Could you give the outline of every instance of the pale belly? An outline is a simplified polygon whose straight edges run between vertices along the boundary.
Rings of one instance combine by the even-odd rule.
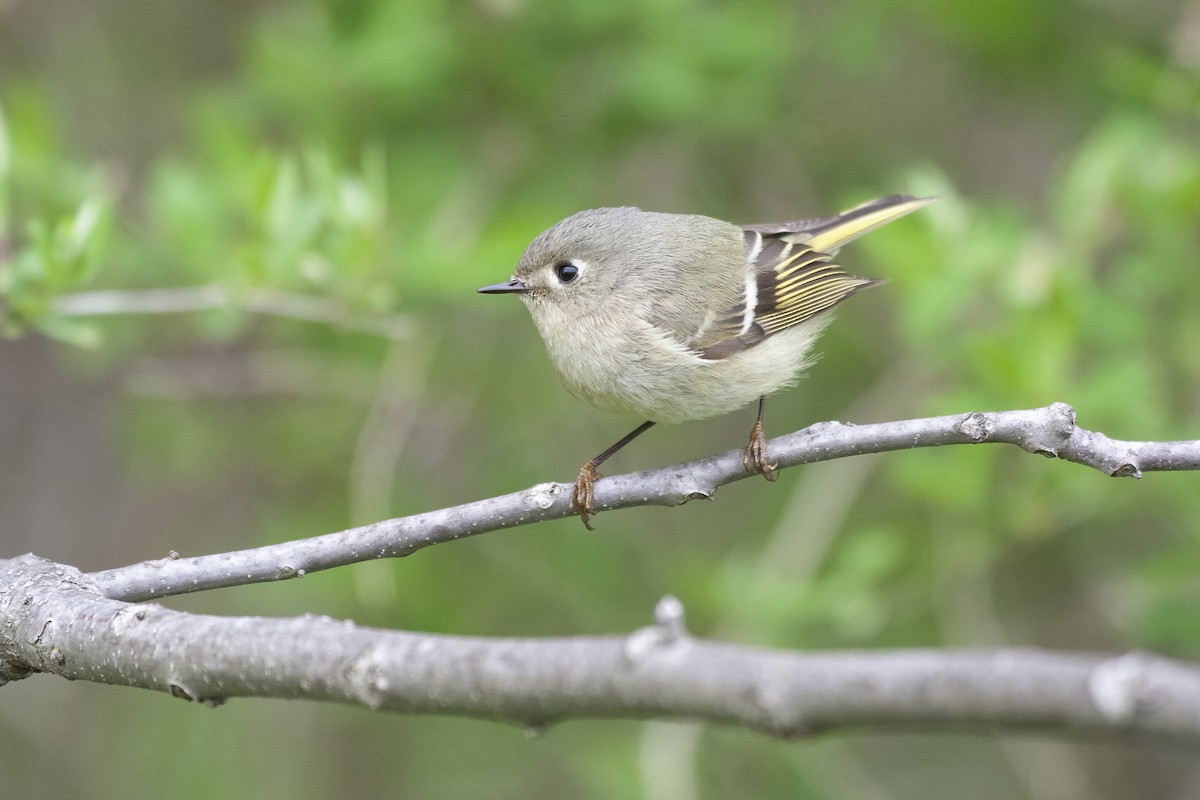
[[[547,347],[567,389],[575,396],[596,407],[632,418],[667,423],[703,419],[721,415],[745,406],[762,397],[793,385],[809,362],[807,356],[813,342],[828,320],[828,314],[809,323],[788,329],[728,359],[704,360],[677,342],[648,329],[605,336],[603,331],[591,330],[572,340],[559,337],[558,347]],[[614,347],[597,347],[597,341],[621,343]]]

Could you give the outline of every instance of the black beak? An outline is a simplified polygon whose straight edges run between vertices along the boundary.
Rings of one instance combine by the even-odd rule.
[[[490,285],[482,287],[477,290],[479,293],[492,294],[515,293],[523,293],[529,291],[528,287],[522,282],[516,279],[513,279],[508,282]]]

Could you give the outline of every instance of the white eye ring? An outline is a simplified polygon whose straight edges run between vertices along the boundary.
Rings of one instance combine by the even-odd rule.
[[[584,263],[577,260],[563,260],[553,264],[550,271],[559,284],[569,284],[577,281],[580,276],[588,266]]]

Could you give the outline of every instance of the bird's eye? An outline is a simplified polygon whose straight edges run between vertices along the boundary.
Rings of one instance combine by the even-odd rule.
[[[578,266],[569,262],[566,262],[555,265],[554,269],[554,273],[558,280],[563,283],[571,283],[578,277],[580,270]]]

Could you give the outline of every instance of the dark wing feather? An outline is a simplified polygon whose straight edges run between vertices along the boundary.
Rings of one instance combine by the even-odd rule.
[[[745,236],[748,256],[752,256],[756,285],[754,297],[748,297],[728,312],[709,332],[710,345],[699,349],[705,359],[725,358],[762,341],[771,335],[808,320],[840,303],[858,290],[883,283],[852,276],[831,261],[832,256],[814,250],[805,244],[781,240],[780,234],[764,236],[757,231],[747,230]],[[754,303],[747,320],[747,302]]]
[[[832,263],[830,255],[813,250],[806,245],[795,245],[789,256],[771,267],[761,268],[757,271],[759,299],[754,322],[770,335],[807,320],[839,304],[860,289],[880,284],[883,282],[850,276],[837,264]]]
[[[831,260],[841,246],[865,233],[929,204],[933,198],[918,198],[906,195],[893,195],[867,202],[834,216],[793,222],[742,225],[744,242],[753,277],[742,300],[704,331],[703,341],[693,341],[693,346],[707,359],[725,358],[754,345],[774,334],[804,322],[834,307],[859,290],[884,282],[851,276]]]

